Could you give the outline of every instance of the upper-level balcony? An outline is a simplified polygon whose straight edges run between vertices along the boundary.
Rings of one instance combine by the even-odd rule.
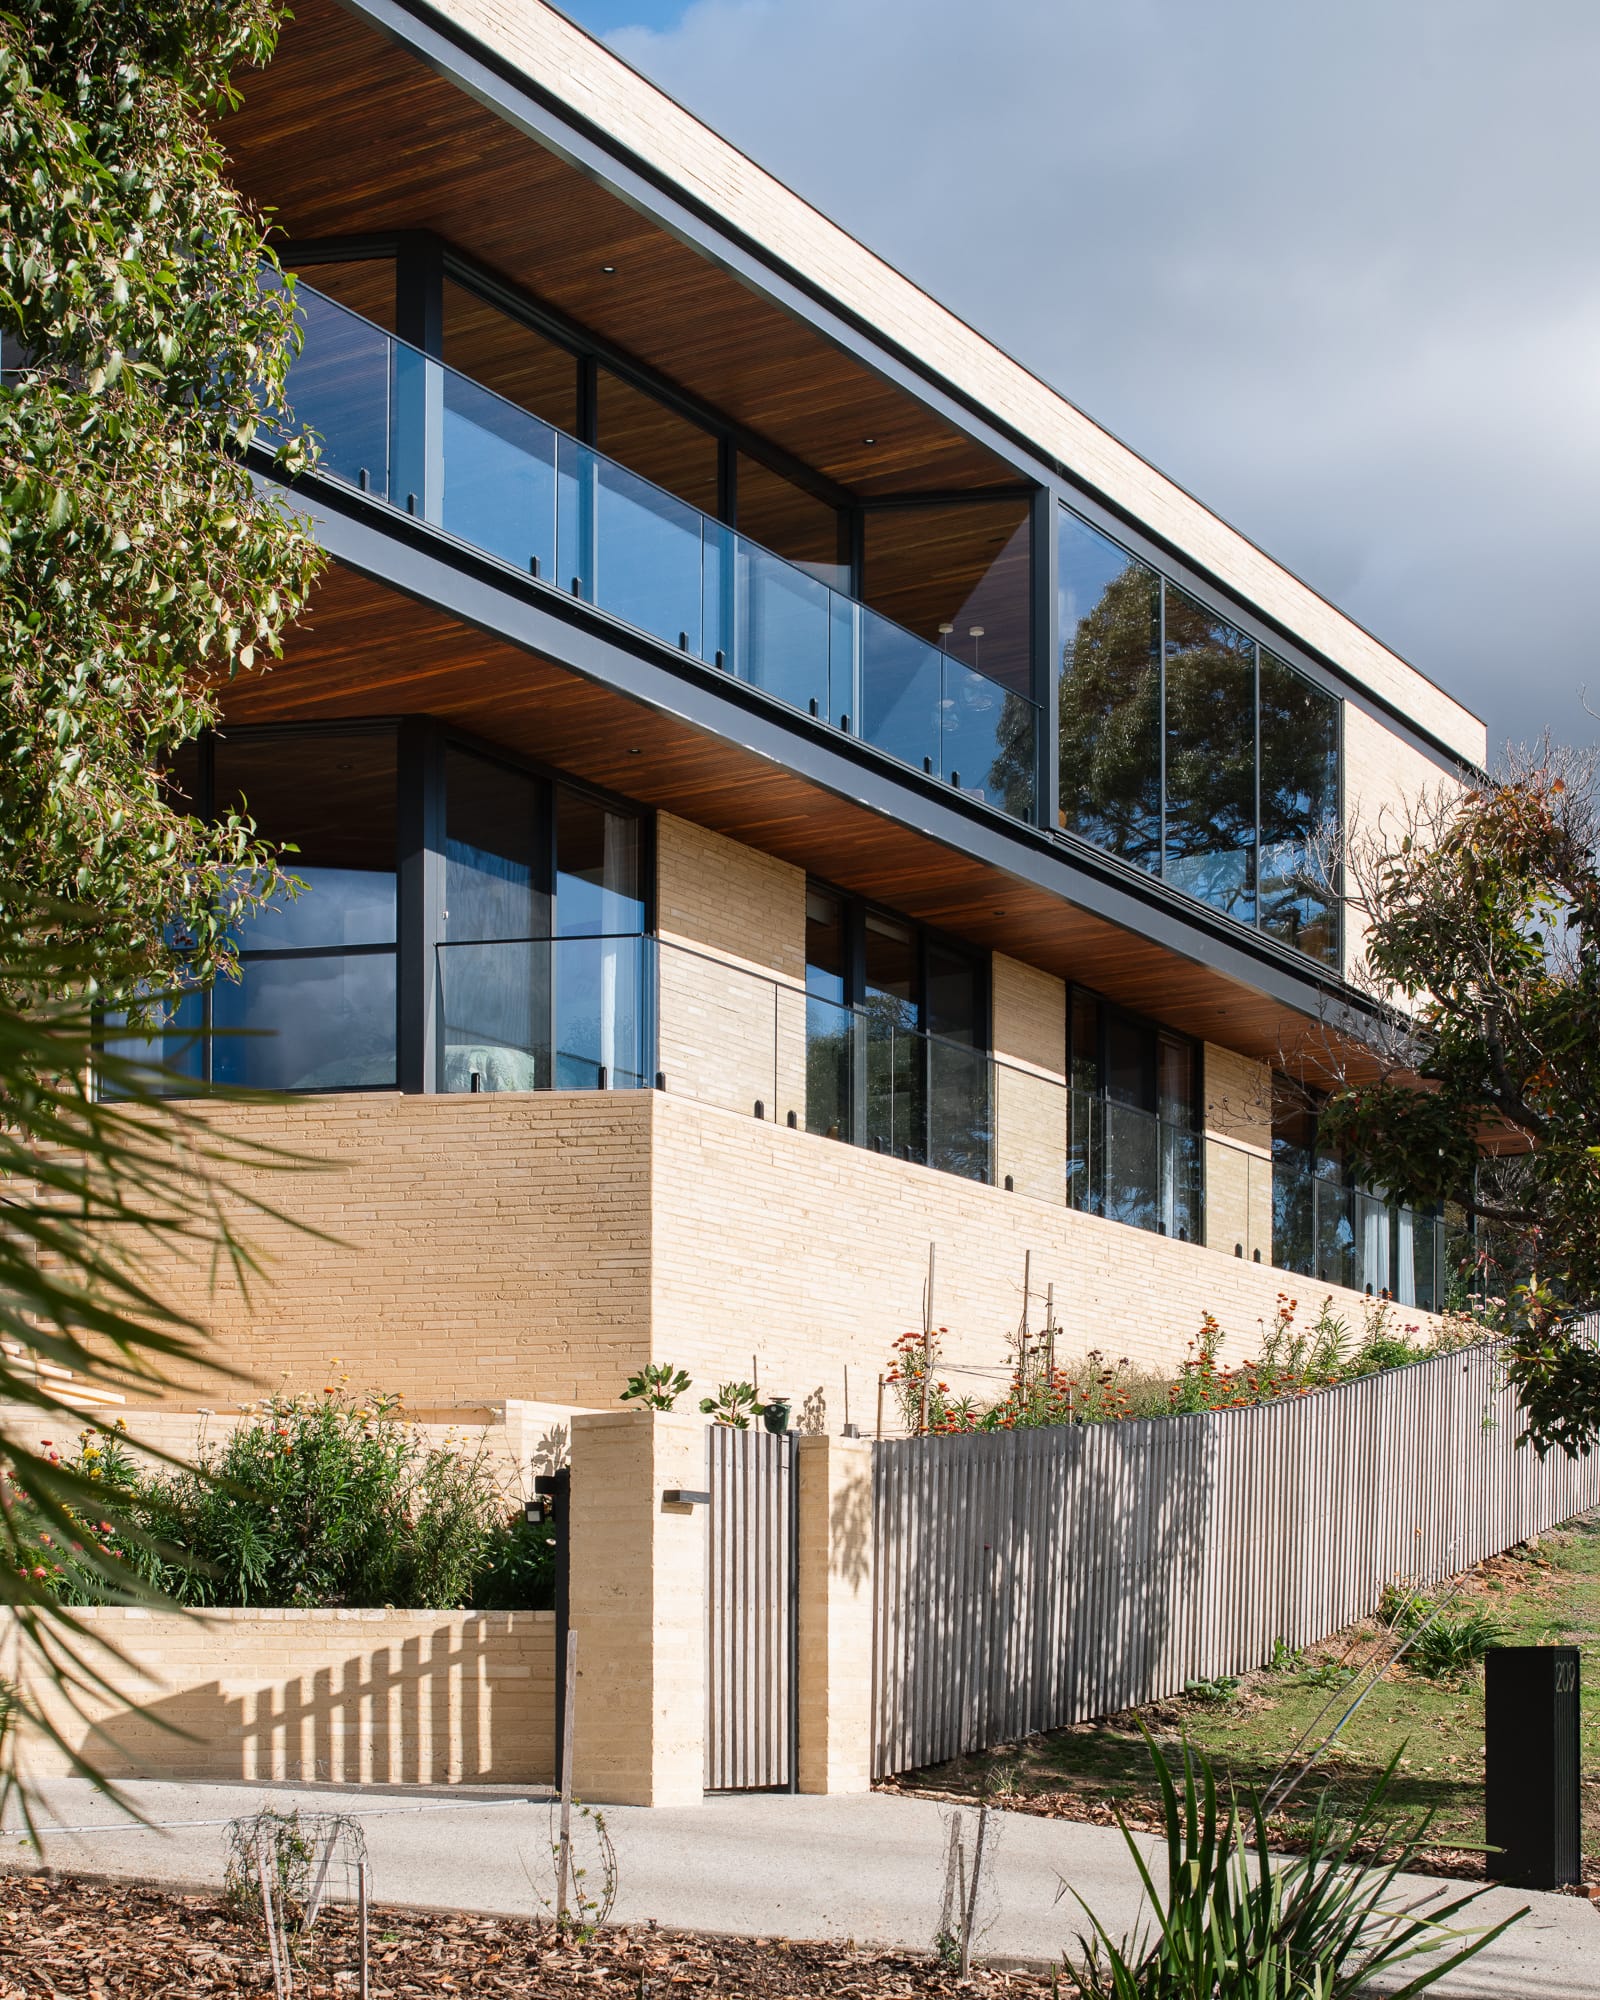
[[[290,381],[296,419],[321,437],[321,470],[476,550],[593,608],[1020,821],[1035,823],[1038,711],[1034,702],[812,573],[302,282],[295,290],[305,338]],[[960,643],[982,648],[983,627],[972,626]]]

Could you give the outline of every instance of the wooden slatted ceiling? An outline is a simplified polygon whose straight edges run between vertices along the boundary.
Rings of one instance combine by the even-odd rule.
[[[243,78],[244,103],[221,127],[237,181],[294,239],[414,228],[434,230],[464,252],[768,440],[862,495],[1014,484],[1015,471],[902,393],[444,81],[419,61],[327,0],[300,0],[267,71]]]
[[[308,620],[290,635],[282,662],[225,690],[224,719],[239,724],[426,713],[652,807],[671,811],[930,923],[1087,985],[1187,1032],[1271,1061],[1307,1042],[1308,1019],[1122,928],[723,741],[334,565],[318,589]]]

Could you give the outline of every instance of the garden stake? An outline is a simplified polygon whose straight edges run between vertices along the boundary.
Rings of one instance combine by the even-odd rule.
[[[557,1881],[556,1920],[559,1927],[566,1919],[571,1853],[571,1816],[577,1633],[568,1629],[565,1667],[565,1702],[560,1802],[560,1824]]]
[[[1054,1281],[1047,1283],[1046,1302],[1047,1316],[1045,1334],[1047,1358],[1047,1373],[1052,1385],[1055,1373],[1055,1328],[1053,1304]]]
[[[919,1428],[921,1434],[926,1435],[928,1429],[929,1397],[931,1366],[931,1344],[935,1267],[935,1245],[930,1241],[928,1271],[925,1295],[923,1342],[923,1362],[920,1401]]]
[[[274,1905],[271,1875],[268,1858],[268,1839],[264,1834],[257,1849],[257,1866],[274,1988],[275,2000],[288,2000],[292,1992],[292,1975],[289,1967],[286,1936],[281,1957]]]
[[[357,1865],[358,1927],[359,1941],[359,2000],[369,2000],[369,1921],[368,1862],[363,1854]]]
[[[960,1976],[964,1983],[970,1976],[972,1946],[983,1867],[989,1808],[986,1800],[980,1807],[968,1901],[963,1916],[961,1935]]]

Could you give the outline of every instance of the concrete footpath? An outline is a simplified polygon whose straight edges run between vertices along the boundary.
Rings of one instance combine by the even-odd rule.
[[[830,1798],[743,1794],[680,1810],[607,1809],[618,1860],[617,1922],[657,1921],[669,1927],[928,1948],[935,1925],[943,1876],[944,1808],[934,1802],[881,1795]],[[136,1783],[125,1791],[155,1828],[133,1827],[85,1782],[59,1781],[45,1786],[47,1864],[187,1887],[221,1881],[224,1822],[267,1806],[351,1812],[364,1826],[379,1901],[520,1916],[537,1914],[552,1830],[548,1794],[525,1790],[346,1790],[330,1787]],[[1008,1813],[1001,1821],[984,1955],[1056,1961],[1087,1922],[1069,1891],[1077,1891],[1117,1937],[1140,1921],[1139,1881],[1117,1831]],[[1473,1908],[1488,1923],[1526,1902],[1530,1916],[1434,1991],[1483,1999],[1600,2000],[1600,1913],[1580,1898],[1494,1891]],[[1460,1885],[1409,1878],[1406,1898],[1459,1893]],[[3,1855],[10,1866],[29,1865],[31,1851],[8,1824]]]

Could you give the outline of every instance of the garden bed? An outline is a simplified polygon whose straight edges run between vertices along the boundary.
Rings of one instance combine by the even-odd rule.
[[[929,1957],[775,1939],[715,1939],[647,1927],[607,1929],[590,1943],[566,1942],[549,1927],[522,1921],[416,1912],[376,1905],[370,1916],[371,2000],[480,1994],[517,1996],[517,2000],[568,2000],[578,1992],[605,2000],[820,2000],[851,1994],[861,2000],[913,2000],[923,1995],[1032,1996],[1051,1993],[1051,1980],[1037,1973],[976,1969],[966,1984]],[[68,1995],[108,2000],[256,2000],[273,1992],[261,1925],[238,1920],[213,1896],[179,1896],[141,1887],[39,1875],[0,1877],[0,2000],[51,2000]],[[318,1921],[316,1957],[295,1979],[296,2000],[345,2000],[356,1991],[357,1952],[351,1914],[335,1908]]]
[[[1366,1621],[1274,1667],[1113,1716],[1068,1727],[897,1778],[885,1789],[967,1798],[986,1788],[1009,1808],[1103,1824],[1121,1815],[1135,1827],[1156,1828],[1159,1808],[1141,1724],[1160,1741],[1190,1740],[1212,1760],[1221,1781],[1263,1790],[1324,1709],[1320,1736],[1333,1726],[1362,1682],[1345,1677],[1388,1636],[1375,1621]],[[1375,1779],[1393,1753],[1401,1753],[1392,1802],[1408,1815],[1433,1814],[1425,1865],[1432,1873],[1483,1875],[1484,1694],[1481,1668],[1440,1682],[1399,1666],[1385,1673],[1345,1728],[1326,1766],[1339,1792],[1353,1796]],[[1447,1614],[1453,1621],[1480,1610],[1503,1627],[1503,1644],[1577,1644],[1582,1652],[1582,1771],[1600,1772],[1600,1515],[1595,1513],[1479,1567],[1464,1580]],[[1582,1787],[1586,1880],[1600,1882],[1600,1777],[1586,1774]],[[1295,1846],[1295,1821],[1291,1815],[1273,1823],[1283,1846]]]

